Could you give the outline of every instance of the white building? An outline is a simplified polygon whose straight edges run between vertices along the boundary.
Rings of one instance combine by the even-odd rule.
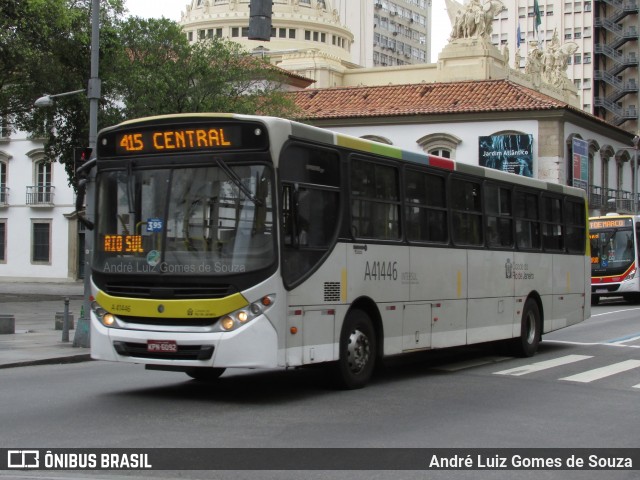
[[[75,195],[68,183],[68,178],[63,165],[54,161],[50,162],[45,156],[42,139],[33,139],[21,132],[9,134],[5,132],[0,139],[0,275],[4,280],[19,279],[25,281],[58,281],[75,280],[82,274],[79,243],[83,241],[82,233],[78,233],[78,223],[73,215]]]

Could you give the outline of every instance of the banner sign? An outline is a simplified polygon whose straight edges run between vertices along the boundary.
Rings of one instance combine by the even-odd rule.
[[[588,142],[574,137],[572,141],[573,169],[573,186],[586,190],[588,189],[588,184],[589,180],[588,175]]]
[[[81,448],[20,448],[0,450],[0,471],[69,470],[110,470],[114,471],[133,470],[318,470],[525,470],[617,470],[636,471],[640,469],[640,449],[636,448],[477,448],[240,448],[145,448],[135,449]]]
[[[482,166],[529,177],[533,177],[533,135],[529,134],[516,134],[512,135],[503,135],[483,136],[479,137],[479,165]]]

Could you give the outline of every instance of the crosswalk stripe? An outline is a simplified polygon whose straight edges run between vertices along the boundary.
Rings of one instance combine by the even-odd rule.
[[[587,383],[609,376],[636,368],[640,367],[640,360],[628,360],[621,362],[603,367],[583,372],[582,373],[562,378],[559,380]]]
[[[539,362],[493,373],[497,375],[504,375],[519,376],[555,367],[572,363],[591,358],[593,356],[579,355],[569,355],[550,360]]]

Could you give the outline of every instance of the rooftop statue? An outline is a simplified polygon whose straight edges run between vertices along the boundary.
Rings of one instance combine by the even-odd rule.
[[[493,19],[497,14],[506,9],[503,3],[499,0],[488,0],[483,3],[479,0],[472,0],[466,5],[462,4],[455,0],[446,0],[448,14],[453,27],[450,36],[449,41],[466,38],[483,38],[490,39]]]
[[[578,50],[578,45],[574,42],[568,42],[561,45],[556,30],[552,38],[544,49],[536,41],[530,42],[531,48],[528,54],[525,69],[525,73],[533,75],[539,75],[541,80],[549,84],[559,88],[563,88],[569,80],[566,71],[568,63],[568,59]]]

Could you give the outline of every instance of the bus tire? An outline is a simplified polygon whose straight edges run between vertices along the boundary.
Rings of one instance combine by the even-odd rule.
[[[339,358],[337,364],[337,378],[339,387],[346,389],[356,389],[364,387],[370,379],[374,371],[377,352],[377,341],[371,320],[367,314],[361,310],[355,309],[348,313],[341,332],[339,344]]]
[[[531,357],[536,353],[541,339],[542,329],[541,317],[538,305],[533,299],[527,299],[524,306],[521,323],[521,333],[520,337],[514,339],[513,344],[513,352],[516,356],[523,357]]]
[[[225,368],[198,367],[197,367],[186,370],[187,375],[192,378],[199,381],[212,381],[217,379],[225,372]]]
[[[600,295],[598,295],[592,294],[591,299],[591,305],[594,306],[598,305],[600,301]]]

